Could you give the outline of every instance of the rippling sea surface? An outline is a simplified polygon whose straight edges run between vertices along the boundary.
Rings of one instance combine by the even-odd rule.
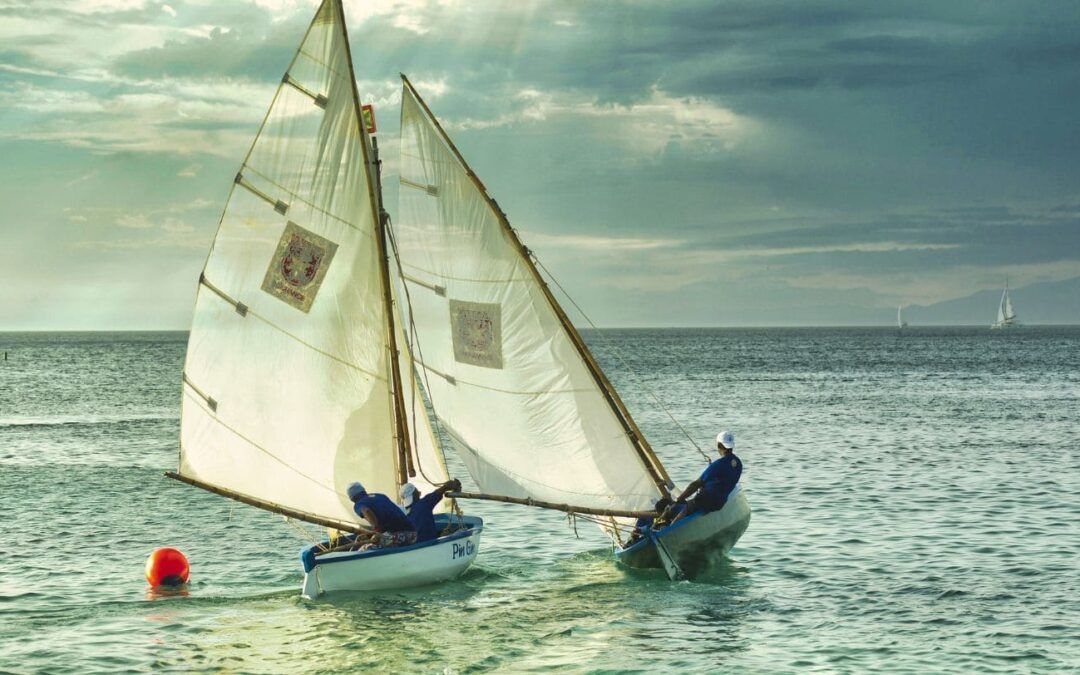
[[[469,505],[487,524],[478,562],[460,581],[405,592],[343,594],[312,603],[299,599],[301,535],[279,518],[166,479],[161,471],[176,467],[180,378],[186,333],[0,334],[0,469],[0,671],[101,671],[207,668],[267,672],[370,670],[441,672],[566,669],[577,671],[849,671],[966,672],[1077,671],[1080,663],[1080,328],[1026,327],[1011,333],[978,328],[848,329],[613,330],[585,335],[648,437],[680,486],[697,475],[705,463],[647,392],[653,391],[705,448],[721,427],[735,429],[754,520],[728,560],[702,581],[671,583],[659,572],[629,572],[616,566],[603,533],[583,521],[575,531],[561,514],[491,503]],[[187,595],[154,595],[141,577],[144,560],[153,547],[177,545],[193,563]]]

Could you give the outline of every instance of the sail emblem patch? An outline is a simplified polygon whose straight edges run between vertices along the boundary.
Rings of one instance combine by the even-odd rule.
[[[501,336],[501,305],[493,303],[481,303],[453,300],[449,301],[453,345],[455,361],[483,367],[499,369],[503,367]]]
[[[336,251],[338,245],[291,222],[288,222],[281,237],[263,281],[261,289],[305,313],[309,311]]]

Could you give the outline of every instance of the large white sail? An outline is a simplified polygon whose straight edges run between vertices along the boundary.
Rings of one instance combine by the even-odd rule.
[[[398,486],[390,388],[387,323],[376,236],[376,209],[366,132],[360,128],[348,47],[339,0],[326,0],[320,7],[273,100],[262,127],[238,173],[200,283],[184,369],[180,475],[323,518],[356,520],[343,491],[349,482],[360,479],[369,489],[396,495]]]
[[[622,416],[563,323],[505,222],[406,81],[402,99],[399,213],[394,229],[405,279],[411,290],[412,309],[435,413],[480,488],[489,493],[603,509],[649,510],[661,493],[658,485],[663,469],[632,439],[627,415]]]

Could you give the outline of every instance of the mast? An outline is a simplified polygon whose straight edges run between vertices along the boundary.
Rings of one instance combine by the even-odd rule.
[[[410,441],[406,420],[405,407],[398,362],[398,354],[386,239],[386,221],[388,217],[382,202],[379,162],[377,152],[377,144],[372,138],[374,158],[368,158],[368,134],[361,109],[345,19],[341,0],[331,0],[335,4],[342,31],[349,72],[349,79],[353,94],[354,109],[359,132],[370,201],[376,226],[376,241],[382,287],[383,302],[388,338],[392,408],[391,414],[394,418],[395,440],[397,448],[397,469],[399,485],[406,483],[415,472],[411,462]],[[371,167],[375,165],[375,176],[373,180]]]
[[[609,406],[630,440],[644,467],[660,493],[664,496],[670,498],[669,486],[671,482],[669,476],[612,385],[596,361],[576,328],[566,315],[532,260],[530,250],[523,245],[502,210],[491,196],[430,109],[403,72],[400,78],[432,122],[443,140],[462,166],[471,181],[480,193],[495,216],[504,234],[523,259],[528,269],[586,367],[602,393]]]

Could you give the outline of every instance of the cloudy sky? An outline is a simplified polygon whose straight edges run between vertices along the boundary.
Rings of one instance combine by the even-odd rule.
[[[361,97],[375,105],[388,173],[395,170],[399,70],[408,73],[532,249],[599,325],[743,325],[859,322],[879,315],[888,321],[899,303],[934,303],[998,286],[1007,274],[1015,286],[1080,277],[1080,3],[964,0],[880,3],[850,0],[720,1],[345,0]],[[0,329],[187,328],[197,278],[233,176],[313,12],[315,0],[0,0],[0,286]],[[391,178],[386,198],[392,213],[397,200]]]

